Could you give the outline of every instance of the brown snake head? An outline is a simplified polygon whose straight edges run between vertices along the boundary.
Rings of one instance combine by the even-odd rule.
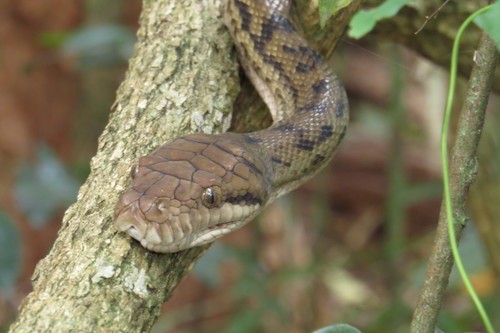
[[[265,170],[260,160],[251,157],[247,152],[255,149],[250,139],[244,140],[242,136],[227,133],[219,136],[201,135],[191,135],[178,138],[165,144],[149,155],[141,158],[131,171],[131,185],[121,196],[115,208],[115,224],[120,231],[127,233],[151,251],[164,253],[175,252],[212,242],[216,239],[245,224],[266,204],[269,184]]]

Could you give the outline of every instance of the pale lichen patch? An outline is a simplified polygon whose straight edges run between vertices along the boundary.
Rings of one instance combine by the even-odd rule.
[[[204,120],[203,116],[200,111],[194,111],[191,116],[191,118],[196,128],[201,128],[204,122]]]
[[[212,124],[208,124],[202,127],[202,131],[205,133],[213,133],[214,127]]]
[[[143,295],[146,296],[147,294],[147,282],[148,278],[144,269],[141,269],[139,272],[138,278],[135,283],[134,286],[134,292],[139,295]]]
[[[123,155],[124,148],[124,141],[119,141],[116,146],[116,147],[111,154],[111,159],[114,160],[120,159]]]
[[[157,102],[155,106],[155,109],[159,111],[164,110],[168,102],[168,99],[164,98],[160,98]]]
[[[125,277],[124,285],[140,297],[147,297],[148,293],[147,284],[149,279],[144,269],[139,270],[134,267],[132,271],[129,275]]]
[[[148,100],[146,99],[142,99],[138,102],[137,107],[141,109],[145,109],[148,103]]]
[[[89,281],[83,281],[79,283],[78,288],[76,294],[78,297],[82,297],[86,295],[90,292],[90,283],[87,282]]]
[[[172,101],[175,105],[175,106],[179,107],[190,97],[188,96],[187,96],[185,92],[178,90],[174,89],[176,88],[171,87],[171,89],[166,90],[165,93],[165,97]]]
[[[157,55],[152,62],[151,66],[153,67],[160,68],[162,65],[163,67],[163,56],[161,53]]]
[[[115,268],[114,265],[106,265],[104,266],[98,267],[96,274],[91,278],[92,283],[97,283],[104,279],[113,277],[115,272]]]
[[[215,111],[214,114],[214,121],[218,123],[221,123],[223,119],[224,115],[223,113],[219,111]]]

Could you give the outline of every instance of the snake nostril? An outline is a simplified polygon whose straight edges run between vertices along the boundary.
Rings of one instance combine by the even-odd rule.
[[[166,207],[165,203],[163,201],[157,204],[158,211],[159,209],[161,212],[165,212],[167,208]]]
[[[168,202],[163,198],[158,198],[153,202],[152,206],[158,210],[160,214],[164,214],[168,212]]]

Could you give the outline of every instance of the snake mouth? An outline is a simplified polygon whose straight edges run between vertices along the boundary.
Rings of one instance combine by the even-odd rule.
[[[260,205],[234,206],[224,208],[222,215],[220,211],[209,214],[204,222],[205,226],[201,229],[199,225],[193,225],[192,221],[174,219],[160,223],[149,221],[139,208],[136,202],[123,207],[119,207],[116,213],[115,224],[118,230],[127,234],[137,241],[144,247],[151,251],[159,253],[169,253],[178,252],[192,247],[199,246],[210,243],[234,230],[239,228],[245,224],[255,216]],[[210,220],[218,223],[210,225]],[[213,221],[214,217],[220,221]]]
[[[139,241],[140,241],[143,239],[143,235],[135,226],[131,226],[127,229],[125,230],[121,230],[131,236],[133,238]]]
[[[258,213],[261,206],[259,203],[254,205],[240,206],[235,205],[233,208],[233,214],[232,216],[233,220],[228,221],[206,226],[206,227],[199,231],[197,235],[191,242],[191,246],[199,246],[205,244],[210,243],[234,230],[238,229],[253,219]]]
[[[179,229],[173,228],[166,223],[160,224],[148,221],[136,205],[132,204],[121,210],[116,213],[115,225],[119,231],[127,234],[140,243],[144,247],[153,252],[162,253],[171,253],[180,251],[189,247],[190,239],[189,234],[185,234]]]
[[[213,230],[222,228],[227,227],[229,227],[234,224],[236,224],[240,221],[230,221],[228,222],[223,222],[213,225],[209,226],[205,228],[205,231],[209,231],[208,232]]]

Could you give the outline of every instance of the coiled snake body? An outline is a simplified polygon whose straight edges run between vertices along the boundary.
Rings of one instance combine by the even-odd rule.
[[[228,0],[225,12],[226,23],[235,43],[243,68],[272,113],[275,124],[265,130],[245,134],[227,133],[216,135],[199,134],[183,136],[166,143],[147,156],[141,158],[131,171],[132,183],[119,199],[115,212],[115,223],[118,229],[127,233],[151,251],[164,253],[174,252],[208,243],[246,224],[270,202],[293,189],[314,175],[329,161],[345,133],[348,121],[348,102],[342,84],[317,53],[312,50],[289,15],[291,3],[287,0]]]

